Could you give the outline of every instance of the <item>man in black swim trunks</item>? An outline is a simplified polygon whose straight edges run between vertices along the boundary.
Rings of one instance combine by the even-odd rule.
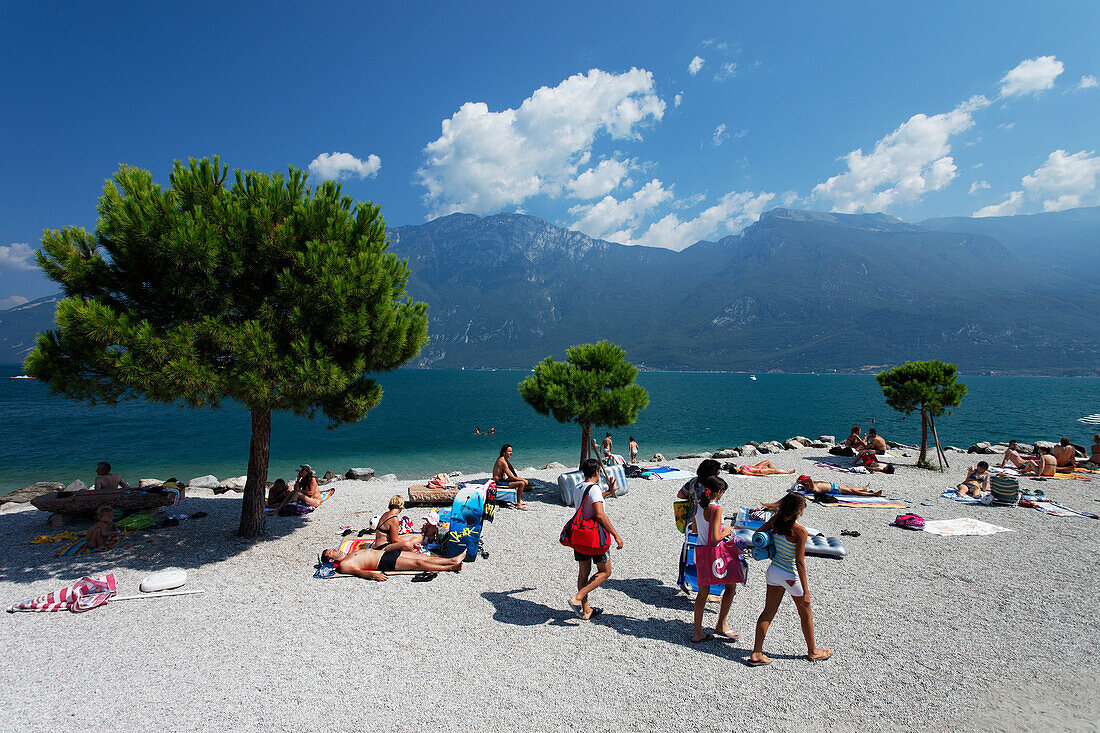
[[[451,558],[441,558],[419,553],[397,550],[382,551],[370,549],[363,549],[350,553],[343,553],[336,549],[326,549],[320,554],[323,563],[336,563],[336,572],[378,581],[388,580],[385,572],[415,570],[432,572],[461,571],[464,554]]]

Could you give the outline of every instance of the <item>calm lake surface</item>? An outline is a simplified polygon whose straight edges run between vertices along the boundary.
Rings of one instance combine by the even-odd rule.
[[[403,370],[380,377],[385,393],[382,403],[360,423],[328,431],[324,419],[311,421],[286,414],[274,414],[270,478],[291,477],[299,463],[310,463],[318,473],[363,465],[404,478],[422,478],[441,471],[488,472],[503,443],[513,443],[515,467],[540,466],[555,460],[569,465],[578,458],[580,429],[537,414],[519,397],[517,386],[527,371]],[[243,475],[247,467],[250,420],[245,408],[229,403],[216,411],[133,402],[114,407],[92,407],[53,395],[38,381],[9,379],[20,373],[19,367],[0,367],[0,494],[40,480],[93,482],[95,463],[107,459],[128,481],[144,477],[189,479],[209,472],[221,478]],[[783,440],[792,436],[845,435],[852,424],[875,425],[886,438],[914,444],[920,440],[919,416],[905,420],[886,405],[874,376],[760,374],[755,382],[745,374],[641,372],[637,381],[648,390],[651,402],[634,425],[613,431],[616,452],[625,454],[629,435],[637,436],[643,458],[737,446],[748,440]],[[1078,444],[1089,444],[1095,430],[1076,419],[1100,411],[1100,378],[963,377],[969,391],[960,408],[937,422],[942,442],[965,447],[980,440],[1056,440],[1065,434]],[[475,424],[485,432],[495,427],[494,436],[474,435]]]

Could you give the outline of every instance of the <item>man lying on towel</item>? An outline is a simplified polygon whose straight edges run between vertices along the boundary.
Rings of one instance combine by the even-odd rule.
[[[414,552],[395,550],[382,551],[370,549],[362,549],[349,553],[343,553],[336,549],[326,549],[321,552],[321,562],[326,563],[334,563],[338,573],[356,576],[377,581],[387,581],[386,572],[415,570],[431,572],[461,571],[465,552],[454,558],[441,558]]]

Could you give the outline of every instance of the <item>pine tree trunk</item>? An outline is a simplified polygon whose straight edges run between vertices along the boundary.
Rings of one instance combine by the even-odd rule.
[[[918,460],[918,465],[923,466],[926,464],[926,458],[928,417],[923,407],[921,411],[922,427],[922,436],[920,452]]]
[[[271,439],[271,415],[269,410],[252,408],[252,428],[248,472],[243,498],[239,535],[248,539],[255,539],[265,534],[265,506],[266,482],[269,462]]]
[[[578,465],[578,471],[580,466],[589,456],[589,452],[591,440],[589,423],[581,423],[582,431],[581,449],[580,458]]]

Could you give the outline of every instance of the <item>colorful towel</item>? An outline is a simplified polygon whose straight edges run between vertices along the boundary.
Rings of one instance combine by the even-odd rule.
[[[925,521],[924,531],[933,534],[943,536],[981,536],[990,535],[1002,532],[1015,531],[1010,529],[969,518],[956,518],[958,519]]]
[[[1098,515],[1069,508],[1060,503],[1047,500],[1021,500],[1020,505],[1030,507],[1042,512],[1053,516],[1068,517],[1082,517],[1094,519],[1100,518]]]
[[[813,464],[817,467],[840,472],[858,474],[865,474],[869,473],[869,470],[862,466],[845,466],[823,462],[816,462]]]
[[[981,500],[969,495],[963,496],[959,496],[956,488],[948,488],[943,491],[941,498],[951,499],[959,502],[971,504],[982,504]]]
[[[70,531],[65,531],[54,535],[41,535],[34,538],[25,544],[42,544],[66,541],[72,542],[84,534],[84,532],[75,533]]]
[[[660,467],[657,469],[653,469],[643,472],[642,478],[678,481],[685,481],[689,479],[696,478],[696,474],[689,471],[667,467]]]

